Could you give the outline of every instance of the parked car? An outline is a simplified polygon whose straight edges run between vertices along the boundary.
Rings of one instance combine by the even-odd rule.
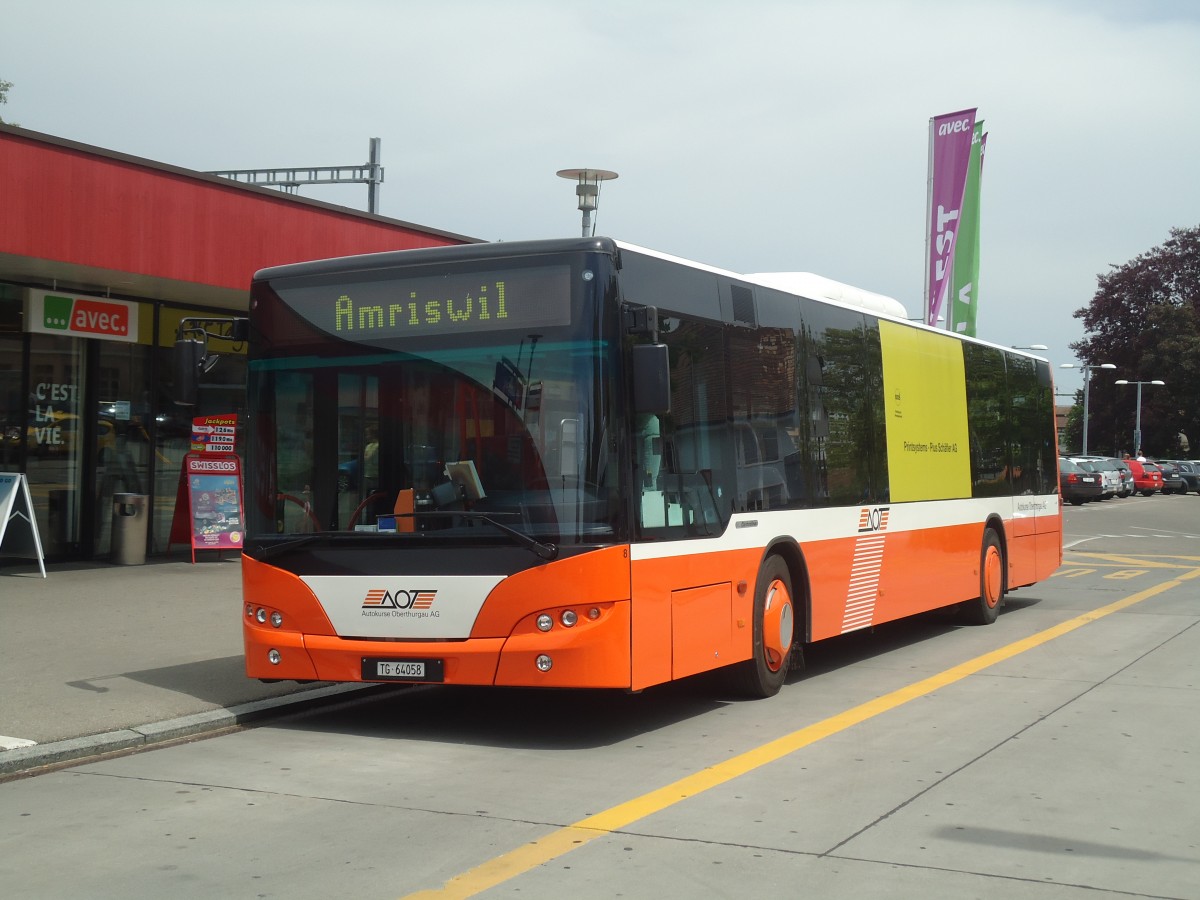
[[[1170,462],[1178,469],[1180,475],[1184,481],[1186,486],[1185,491],[1192,491],[1200,493],[1200,463],[1182,460],[1171,460]]]
[[[1068,458],[1059,457],[1059,479],[1060,493],[1063,500],[1077,506],[1090,501],[1100,499],[1103,492],[1102,477],[1097,473],[1088,471]]]
[[[1178,466],[1173,462],[1156,459],[1155,464],[1161,469],[1163,481],[1162,494],[1186,494],[1188,490],[1187,482],[1182,476]]]
[[[1142,462],[1135,459],[1129,459],[1125,461],[1132,471],[1136,490],[1144,496],[1148,497],[1161,490],[1162,486],[1162,473],[1155,464],[1148,462]]]
[[[1185,480],[1188,480],[1190,489],[1195,490],[1200,494],[1200,461],[1194,460],[1180,460],[1181,467],[1187,466],[1188,473],[1195,476],[1195,482],[1188,479],[1187,474],[1185,474]]]
[[[1136,492],[1133,475],[1132,471],[1125,460],[1118,459],[1114,459],[1115,464],[1117,465],[1122,477],[1122,490],[1119,495],[1123,498],[1130,496]]]
[[[1101,499],[1106,500],[1122,494],[1122,480],[1121,473],[1114,460],[1103,457],[1095,456],[1077,457],[1073,455],[1070,459],[1086,470],[1099,474],[1102,478],[1103,490]]]

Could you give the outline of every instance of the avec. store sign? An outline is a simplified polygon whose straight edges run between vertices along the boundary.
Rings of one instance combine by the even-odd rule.
[[[31,290],[28,294],[25,322],[27,331],[64,336],[74,336],[136,343],[138,339],[138,309],[135,303],[113,299],[43,290]]]

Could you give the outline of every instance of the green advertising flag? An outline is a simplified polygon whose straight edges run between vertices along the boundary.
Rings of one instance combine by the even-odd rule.
[[[972,146],[965,188],[950,290],[950,312],[948,326],[952,332],[975,337],[979,294],[978,276],[980,244],[980,229],[979,224],[981,172],[986,139],[982,120],[975,123]]]

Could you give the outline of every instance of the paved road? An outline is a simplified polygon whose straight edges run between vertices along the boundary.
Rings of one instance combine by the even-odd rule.
[[[1194,758],[1200,735],[1200,497],[1129,499],[1067,510],[1067,563],[1049,582],[1015,594],[994,627],[960,627],[938,614],[825,643],[809,652],[809,667],[771,701],[730,703],[699,679],[637,695],[426,688],[398,691],[248,730],[0,784],[0,881],[13,896],[402,896],[744,897],[763,892],[822,897],[1037,898],[1200,897],[1200,780]],[[53,866],[38,862],[53,847]]]

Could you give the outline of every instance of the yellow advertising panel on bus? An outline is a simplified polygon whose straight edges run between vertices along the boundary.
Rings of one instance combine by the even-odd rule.
[[[880,325],[882,352],[890,494],[893,502],[971,497],[971,477],[963,353],[961,342],[954,338],[881,320]]]

